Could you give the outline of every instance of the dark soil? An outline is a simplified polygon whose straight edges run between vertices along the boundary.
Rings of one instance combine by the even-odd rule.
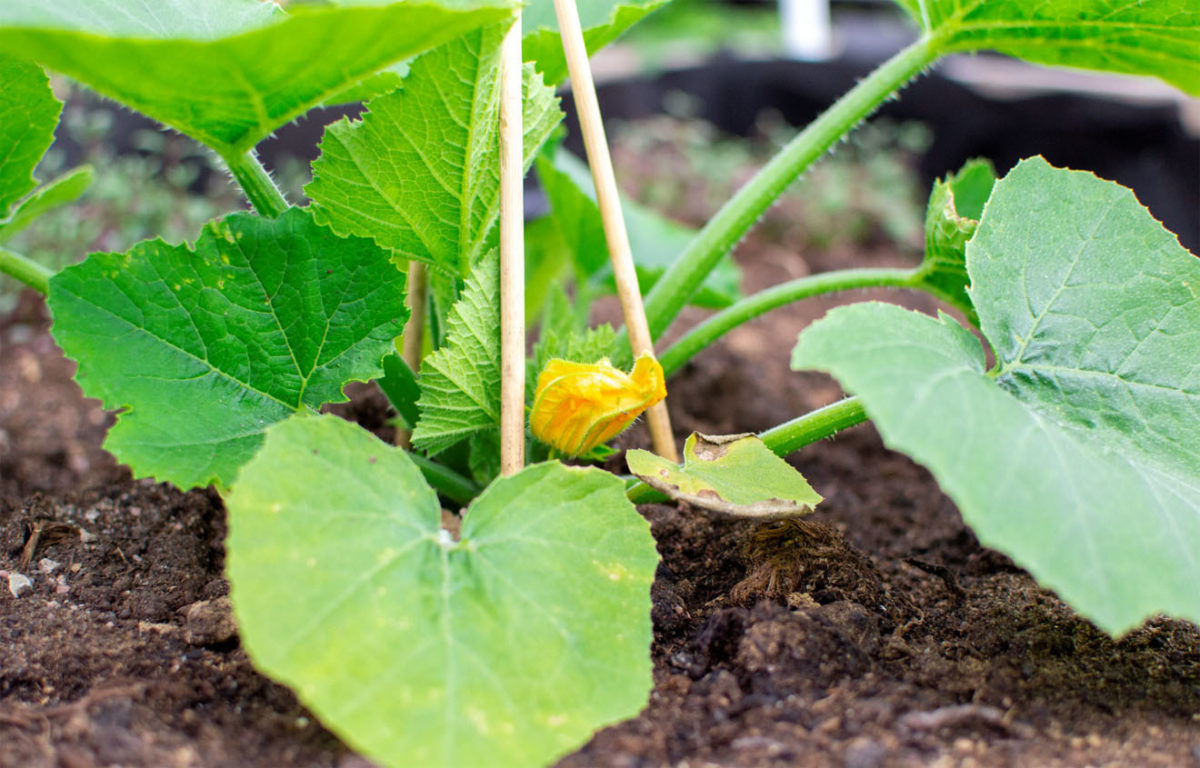
[[[767,525],[711,520],[685,507],[645,506],[663,559],[653,591],[655,688],[641,716],[603,731],[561,766],[588,766],[1200,766],[1200,630],[1184,621],[1155,620],[1115,642],[1080,618],[1003,556],[981,547],[925,470],[883,447],[871,427],[862,425],[791,458],[828,501],[806,522]],[[237,642],[223,595],[223,509],[217,495],[135,481],[98,448],[110,417],[81,397],[49,336],[40,302],[28,299],[0,325],[0,766],[4,768],[367,767],[314,721],[287,690],[258,675]],[[820,300],[779,312],[736,331],[688,367],[671,389],[676,430],[720,433],[763,429],[840,396],[830,379],[788,371],[786,361],[797,331],[833,303]],[[830,266],[897,264],[904,259],[888,246],[801,256],[754,240],[741,252],[751,289]],[[5,578],[15,570],[32,578],[33,586],[14,598]],[[355,412],[379,420],[369,395]],[[905,302],[929,310],[923,298],[907,296]],[[646,439],[634,430],[627,445]]]

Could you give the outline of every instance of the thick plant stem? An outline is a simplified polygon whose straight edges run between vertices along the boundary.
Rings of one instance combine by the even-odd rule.
[[[256,212],[262,216],[275,219],[288,209],[289,205],[252,149],[241,155],[223,156],[227,166]]]
[[[637,277],[615,177],[575,0],[554,0],[555,8],[582,134],[595,188],[618,294],[621,302],[627,335],[635,358],[645,354],[654,355],[653,340],[648,324]],[[679,460],[665,400],[648,409],[646,415],[654,449],[657,454],[671,461]]]
[[[407,288],[410,314],[402,335],[403,341],[402,358],[414,373],[419,372],[422,357],[428,293],[428,275],[425,264],[412,260],[409,264]],[[395,434],[395,444],[407,450],[411,450],[411,430],[398,427]]]
[[[56,273],[46,267],[31,260],[24,256],[4,249],[0,249],[0,272],[14,278],[45,296],[48,292],[49,279]]]
[[[656,338],[666,329],[721,259],[744,235],[787,187],[858,123],[937,58],[940,46],[936,38],[925,36],[901,51],[850,90],[791,141],[711,219],[655,285],[646,298],[645,303],[650,332]]]
[[[866,420],[867,416],[858,397],[849,397],[762,432],[758,436],[771,451],[783,458],[797,450]],[[652,503],[667,500],[666,495],[639,481],[630,486],[626,497],[635,504]]]
[[[795,419],[760,433],[759,437],[773,452],[782,457],[808,445],[866,420],[867,416],[858,397],[849,397],[818,409]]]
[[[523,120],[522,97],[521,16],[519,12],[501,47],[501,67],[499,133],[500,155],[500,260],[501,374],[500,468],[501,475],[513,475],[524,467],[525,431],[525,364],[523,194]]]
[[[914,282],[916,271],[909,269],[849,269],[808,276],[774,286],[737,302],[709,318],[691,330],[664,352],[660,361],[668,378],[701,350],[732,329],[767,312],[799,300],[822,294],[872,287],[908,287]]]
[[[461,505],[468,505],[482,490],[478,484],[471,480],[446,467],[416,453],[410,453],[408,457],[415,463],[430,486],[442,496]]]

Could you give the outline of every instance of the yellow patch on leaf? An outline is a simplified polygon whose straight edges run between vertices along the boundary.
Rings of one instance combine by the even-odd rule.
[[[651,354],[645,353],[637,359],[631,373],[626,373],[612,366],[607,357],[593,364],[578,363],[557,359],[551,360],[539,375],[530,420],[532,432],[538,439],[571,456],[584,454],[622,432],[646,409],[666,398],[665,378],[661,365]]]

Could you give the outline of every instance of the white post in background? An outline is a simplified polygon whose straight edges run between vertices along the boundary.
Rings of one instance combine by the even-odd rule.
[[[830,16],[830,0],[778,0],[783,31],[784,50],[790,57],[807,60],[823,60],[831,57],[833,46]]]

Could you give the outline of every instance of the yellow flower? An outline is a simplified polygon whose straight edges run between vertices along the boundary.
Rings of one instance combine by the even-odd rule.
[[[662,365],[651,355],[645,352],[637,360],[631,373],[627,374],[616,368],[605,358],[593,364],[576,363],[558,359],[551,360],[539,375],[530,420],[531,429],[535,437],[568,455],[580,455],[609,440],[624,430],[647,408],[663,400],[667,396]]]

